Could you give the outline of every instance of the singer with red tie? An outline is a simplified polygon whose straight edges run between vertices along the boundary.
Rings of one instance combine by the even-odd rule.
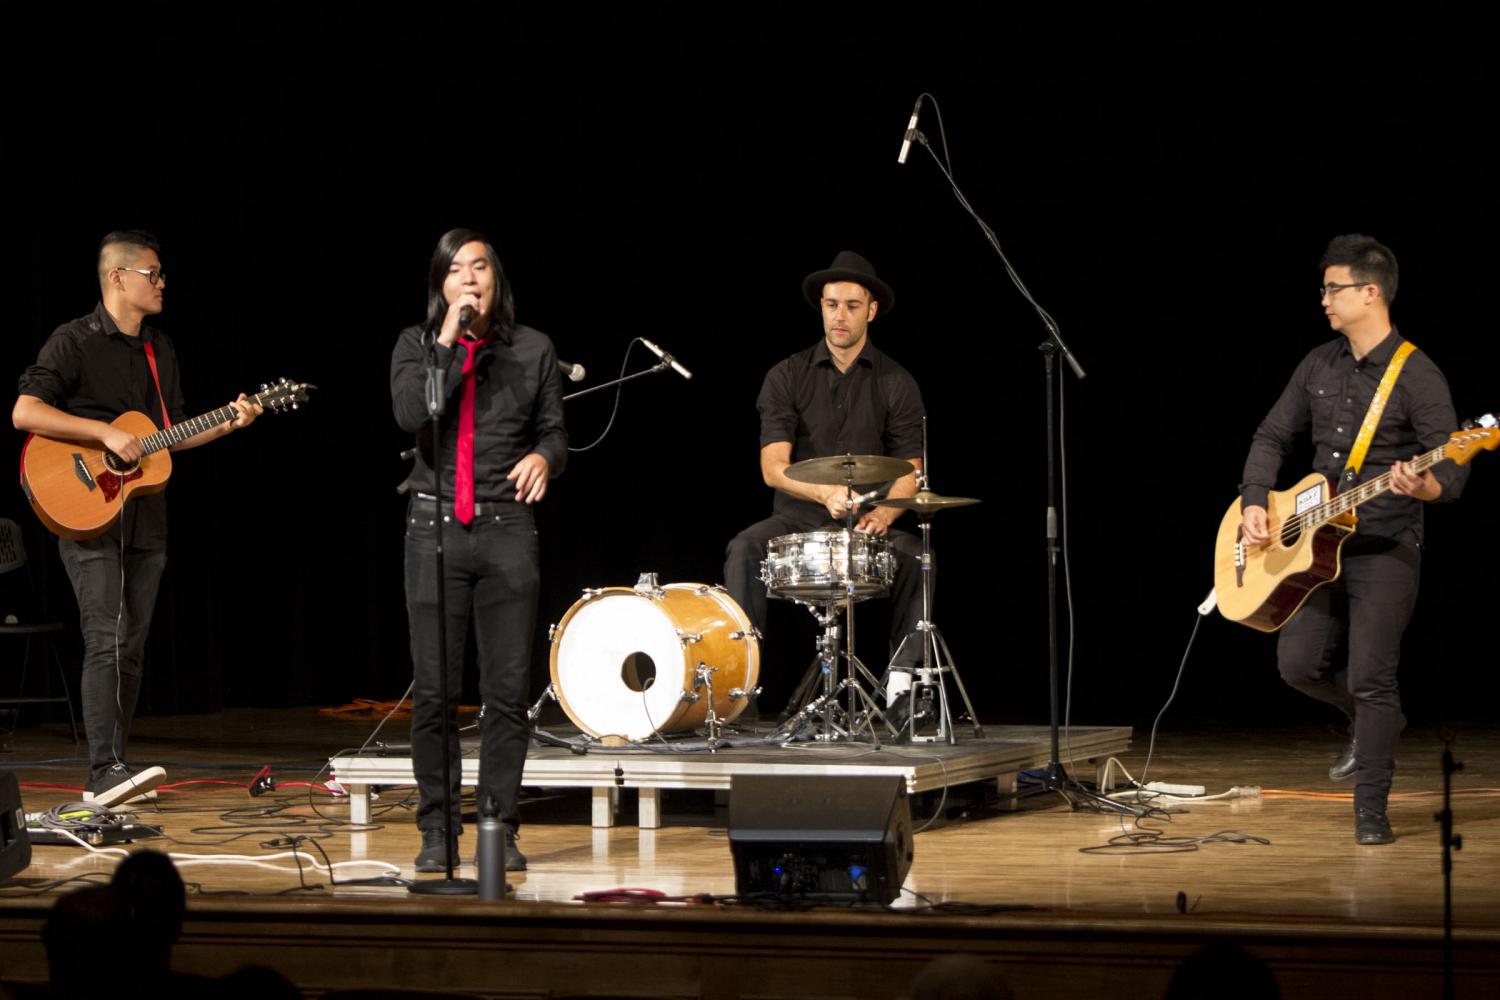
[[[420,798],[416,819],[423,838],[415,868],[423,873],[445,870],[442,719],[458,705],[467,636],[472,621],[477,647],[483,714],[478,795],[482,810],[495,809],[506,831],[507,869],[523,870],[527,863],[514,844],[519,821],[517,800],[528,741],[527,694],[539,582],[538,542],[532,506],[545,497],[549,479],[562,471],[567,455],[559,363],[553,344],[546,335],[516,322],[513,295],[496,252],[483,233],[458,228],[443,235],[433,253],[429,275],[427,320],[401,332],[392,356],[391,389],[396,423],[418,439],[405,536],[405,586],[414,668],[412,750]],[[439,670],[438,586],[434,557],[441,517],[449,704],[442,703]],[[428,412],[426,367],[430,347],[444,376],[440,443],[434,456]],[[459,835],[460,768],[457,727],[449,727],[448,755],[452,833]]]

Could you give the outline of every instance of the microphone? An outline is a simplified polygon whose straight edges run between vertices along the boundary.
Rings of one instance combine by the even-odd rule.
[[[561,373],[570,380],[576,382],[582,381],[586,376],[586,371],[583,365],[571,363],[558,359],[558,366]]]
[[[468,304],[461,307],[458,319],[458,324],[461,329],[465,329],[469,327],[473,321],[476,314],[474,308]]]
[[[901,165],[905,165],[910,150],[912,137],[916,129],[925,94],[921,94],[916,101],[900,149],[897,162]]]
[[[685,379],[690,379],[694,376],[675,357],[644,337],[636,338],[647,348]]]

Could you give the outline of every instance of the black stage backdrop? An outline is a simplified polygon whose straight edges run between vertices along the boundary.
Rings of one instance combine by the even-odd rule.
[[[140,4],[3,14],[5,262],[10,317],[0,372],[18,376],[52,327],[96,303],[92,253],[104,230],[145,226],[164,239],[168,309],[157,321],[178,342],[194,413],[281,374],[320,386],[311,407],[175,459],[172,556],[151,639],[147,710],[166,712],[397,697],[410,677],[401,583],[403,438],[391,420],[386,373],[396,330],[421,318],[427,257],[441,231],[462,224],[491,232],[513,278],[520,315],[599,381],[619,369],[629,338],[643,334],[678,354],[697,377],[655,376],[626,386],[611,434],[556,481],[541,511],[544,575],[533,691],[547,680],[545,633],[587,587],[631,584],[642,570],[668,581],[719,581],[725,540],[771,506],[758,472],[755,397],[766,368],[821,336],[819,319],[799,297],[800,279],[847,246],[868,255],[900,295],[872,336],[919,378],[930,416],[933,488],[985,503],[939,517],[940,622],[984,717],[1042,723],[1047,717],[1042,330],[923,151],[899,168],[894,156],[915,95],[927,89],[941,102],[957,177],[1087,367],[1087,381],[1065,378],[1076,721],[1147,724],[1168,692],[1210,577],[1211,536],[1235,489],[1248,438],[1300,356],[1330,335],[1313,298],[1318,253],[1334,233],[1365,230],[1392,244],[1404,265],[1396,320],[1446,370],[1461,417],[1500,406],[1491,360],[1496,273],[1494,12],[1471,9],[1378,23],[1356,12],[1266,14],[1230,31],[1184,8],[1128,16],[1028,15],[990,5],[918,4],[890,12],[796,5]],[[1482,456],[1462,504],[1431,508],[1422,601],[1407,640],[1402,684],[1414,719],[1495,720],[1493,605],[1500,457]],[[1173,723],[1323,717],[1275,678],[1273,640],[1212,616],[1198,634]],[[768,697],[782,699],[811,654],[811,619],[778,603],[766,652]],[[27,522],[55,606],[72,614],[60,566],[14,488],[0,512]],[[574,445],[591,442],[609,421],[608,393],[568,405]],[[885,611],[874,601],[861,616],[860,650],[878,661]]]

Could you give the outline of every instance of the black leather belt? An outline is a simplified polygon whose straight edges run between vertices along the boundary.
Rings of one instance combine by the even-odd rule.
[[[494,516],[500,514],[503,509],[513,507],[515,501],[492,502],[483,502],[475,501],[473,509],[475,516]],[[431,503],[437,499],[434,495],[416,492],[412,495],[418,500]],[[451,515],[453,501],[452,497],[444,497],[445,515]]]

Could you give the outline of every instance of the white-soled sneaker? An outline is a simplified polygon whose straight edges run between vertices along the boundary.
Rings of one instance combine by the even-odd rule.
[[[135,772],[123,764],[116,763],[93,782],[94,788],[84,792],[83,800],[108,808],[127,803],[156,799],[154,790],[166,777],[166,771],[160,766],[151,766]]]

